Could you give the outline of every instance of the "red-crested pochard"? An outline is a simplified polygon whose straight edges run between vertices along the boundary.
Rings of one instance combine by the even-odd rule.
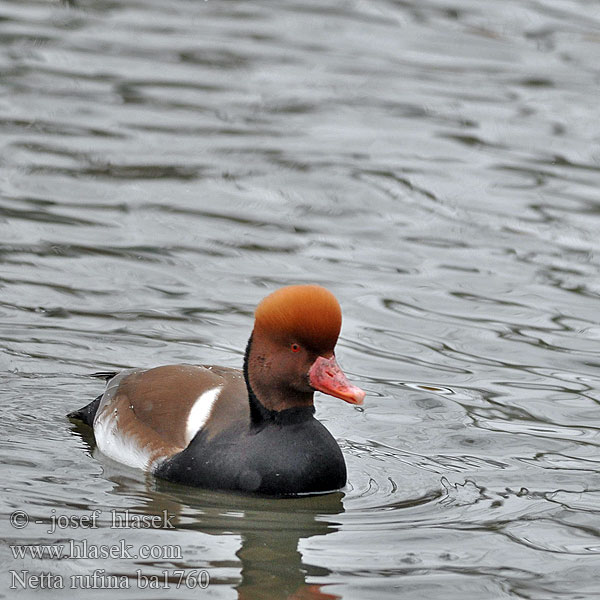
[[[280,495],[332,491],[346,484],[346,466],[339,446],[326,428],[314,418],[313,394],[317,390],[356,405],[363,403],[365,391],[349,383],[336,361],[334,351],[341,327],[341,308],[331,292],[317,285],[300,285],[281,288],[263,299],[256,309],[254,327],[246,348],[243,371],[226,367],[182,365],[161,366],[147,370],[134,369],[104,374],[108,382],[104,393],[87,406],[68,415],[93,427],[97,445],[101,452],[119,462],[148,471],[168,480],[209,488],[233,490],[270,495]]]

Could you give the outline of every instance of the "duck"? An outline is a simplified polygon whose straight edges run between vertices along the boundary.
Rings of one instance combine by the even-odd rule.
[[[268,295],[258,304],[254,314],[254,325],[246,346],[242,369],[221,366],[184,364],[158,366],[150,369],[132,368],[121,371],[94,374],[106,380],[106,389],[94,401],[67,416],[92,427],[97,448],[111,459],[172,482],[204,488],[270,496],[282,496],[334,492],[347,484],[347,468],[341,449],[329,430],[315,417],[314,394],[318,391],[354,405],[364,404],[365,391],[350,383],[336,360],[335,350],[342,324],[341,308],[334,294],[322,286],[309,284],[282,287]]]

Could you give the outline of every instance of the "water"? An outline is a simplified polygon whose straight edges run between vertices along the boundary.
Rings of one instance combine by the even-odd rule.
[[[600,5],[582,0],[355,2],[78,1],[0,1],[0,409],[2,484],[2,597],[171,598],[445,598],[587,599],[600,595],[600,452],[600,302],[600,118]],[[340,494],[290,500],[255,499],[170,485],[98,456],[88,430],[72,425],[64,416],[102,391],[90,371],[193,361],[239,367],[257,301],[281,284],[319,282],[337,293],[345,315],[337,357],[353,381],[369,391],[363,410],[320,395],[317,414],[337,438],[347,459],[350,483]],[[64,544],[118,545],[158,547],[158,558],[13,558],[14,547]],[[113,529],[111,518],[132,514],[165,516],[174,527]],[[35,579],[10,591],[10,571],[53,575],[62,591],[35,589]],[[28,527],[12,528],[8,516],[19,509],[30,517]],[[167,571],[166,589],[150,590],[148,582]],[[52,517],[70,518],[69,527],[52,532]],[[126,584],[121,591],[101,589],[116,579]],[[97,528],[83,526],[93,512],[98,511]]]

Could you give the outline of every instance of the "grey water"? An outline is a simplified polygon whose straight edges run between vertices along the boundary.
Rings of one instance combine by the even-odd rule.
[[[583,0],[328,1],[148,0],[0,0],[0,557],[0,598],[28,598],[419,599],[591,599],[600,596],[600,4]],[[99,455],[89,431],[64,416],[101,393],[101,383],[87,376],[95,371],[183,362],[240,366],[256,302],[280,285],[311,282],[331,288],[342,304],[344,320],[337,356],[350,378],[369,392],[362,408],[318,394],[317,414],[337,439],[348,462],[349,484],[337,494],[289,499],[252,498],[167,484]],[[148,525],[116,528],[112,520],[132,517]],[[131,548],[103,557],[93,553],[121,544]]]

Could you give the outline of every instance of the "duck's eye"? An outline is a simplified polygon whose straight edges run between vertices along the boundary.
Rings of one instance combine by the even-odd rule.
[[[291,346],[291,351],[294,352],[299,352],[300,348],[300,346],[296,343],[292,343]]]

